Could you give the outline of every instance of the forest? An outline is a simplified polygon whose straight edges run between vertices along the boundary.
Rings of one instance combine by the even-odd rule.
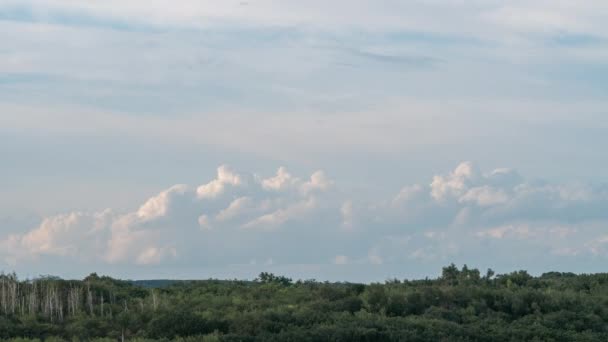
[[[459,268],[453,264],[443,268],[440,276],[435,279],[409,280],[390,279],[382,283],[365,284],[320,282],[313,280],[298,280],[263,272],[254,280],[140,281],[119,280],[93,273],[82,280],[66,280],[48,276],[30,280],[19,280],[15,273],[0,275],[0,340],[11,341],[290,341],[608,341],[608,274],[580,274],[552,272],[533,277],[525,271],[497,275],[490,269],[482,275],[479,270],[465,266]]]

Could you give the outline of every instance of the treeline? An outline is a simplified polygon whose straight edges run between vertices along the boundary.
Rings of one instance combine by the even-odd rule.
[[[113,279],[109,277],[100,277],[93,273],[82,281],[68,281],[48,276],[26,281],[19,281],[15,273],[10,274],[0,274],[0,315],[15,317],[36,317],[52,323],[60,323],[68,319],[85,315],[112,318],[115,312],[129,312],[129,306],[137,305],[140,311],[157,309],[162,299],[158,297],[156,291],[137,288],[126,282]]]
[[[103,339],[107,341],[125,340],[150,341],[157,340],[214,341],[608,341],[608,274],[579,275],[553,272],[534,277],[523,271],[499,275],[489,270],[482,275],[479,270],[451,265],[443,268],[441,276],[436,279],[412,280],[390,280],[380,284],[329,283],[310,280],[293,281],[286,277],[263,272],[255,281],[224,281],[216,280],[192,281],[128,282],[92,274],[80,282],[50,277],[20,281],[14,274],[0,275],[0,339],[70,341]]]

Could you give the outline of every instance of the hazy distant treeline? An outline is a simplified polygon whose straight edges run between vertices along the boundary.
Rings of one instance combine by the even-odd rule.
[[[312,280],[295,282],[288,278],[263,272],[255,281],[168,281],[128,282],[92,274],[80,282],[50,277],[21,281],[13,274],[0,274],[0,339],[81,340],[121,340],[248,341],[608,341],[608,274],[581,275],[551,272],[535,278],[522,271],[497,276],[490,269],[482,275],[478,270],[451,265],[443,268],[440,278],[419,280],[391,280],[381,284],[326,283]]]

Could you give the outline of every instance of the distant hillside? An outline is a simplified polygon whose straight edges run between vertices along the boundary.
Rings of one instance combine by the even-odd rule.
[[[150,280],[135,280],[131,281],[131,283],[137,286],[143,287],[146,288],[162,288],[167,287],[180,282],[184,282],[186,280],[179,280],[159,279],[154,279]]]

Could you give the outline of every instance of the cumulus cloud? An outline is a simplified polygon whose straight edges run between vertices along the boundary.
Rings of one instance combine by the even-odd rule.
[[[163,258],[167,255],[171,255],[172,257],[176,257],[177,253],[176,248],[166,248],[148,247],[139,254],[136,259],[136,264],[142,265],[159,264]]]
[[[285,167],[280,167],[277,171],[276,176],[261,180],[262,187],[266,190],[272,190],[279,191],[287,189],[296,186],[300,181],[299,179],[294,177],[287,171]]]
[[[218,168],[216,178],[207,183],[193,189],[185,185],[175,185],[148,199],[135,211],[119,214],[108,209],[97,213],[76,212],[58,215],[44,219],[39,226],[24,234],[14,234],[0,239],[1,255],[4,259],[13,263],[22,260],[30,260],[42,256],[73,257],[112,264],[121,263],[131,263],[141,265],[152,265],[178,258],[182,253],[198,249],[196,244],[205,240],[205,231],[223,230],[227,231],[250,230],[275,231],[288,223],[303,219],[318,207],[318,195],[325,190],[331,182],[322,172],[315,172],[307,182],[294,178],[295,191],[281,194],[275,192],[281,188],[281,180],[260,181],[247,184],[244,177],[224,165]],[[284,167],[278,170],[279,179],[289,174]],[[308,191],[300,191],[301,186]]]
[[[316,191],[320,191],[322,192],[327,190],[332,186],[333,182],[332,180],[328,179],[324,172],[319,170],[315,172],[311,175],[309,180],[305,181],[291,175],[284,167],[280,167],[277,171],[276,176],[260,180],[263,189],[269,191],[284,191],[297,190],[303,195],[307,195]]]
[[[524,180],[515,170],[500,168],[483,175],[470,161],[459,164],[451,173],[434,176],[429,186],[419,184],[406,186],[393,198],[391,205],[396,212],[407,213],[421,220],[435,223],[440,222],[445,225],[455,222],[471,225],[504,223],[513,220],[529,220],[533,221],[552,220],[580,221],[602,219],[606,219],[608,215],[602,210],[608,203],[608,193],[604,186],[593,186],[586,184],[552,184],[545,182]]]
[[[217,214],[215,219],[218,221],[225,221],[237,217],[242,214],[253,206],[253,200],[249,197],[239,197],[230,203],[228,207],[222,210]]]
[[[151,220],[160,217],[166,216],[170,214],[171,206],[175,204],[176,198],[184,196],[188,189],[186,185],[176,185],[168,189],[149,199],[141,206],[137,212],[137,217],[143,220]]]
[[[305,200],[295,203],[283,208],[280,208],[270,213],[264,214],[246,223],[241,227],[248,229],[273,230],[291,220],[297,219],[305,215],[314,209],[317,204],[314,198],[310,198]]]
[[[361,225],[372,227],[377,232],[383,231],[387,234],[399,234],[390,239],[378,238],[376,244],[369,247],[369,253],[382,259],[404,262],[410,260],[441,261],[448,262],[460,256],[476,253],[480,255],[491,255],[492,259],[508,258],[513,249],[520,250],[520,255],[536,258],[544,253],[556,256],[608,255],[602,254],[605,250],[601,241],[602,232],[608,224],[608,198],[605,186],[595,186],[587,184],[555,184],[539,181],[528,181],[512,169],[500,168],[483,174],[472,162],[462,162],[452,172],[433,176],[430,185],[415,184],[403,187],[386,206],[375,205],[366,213],[367,221]]]
[[[434,177],[430,186],[431,188],[431,196],[435,199],[440,201],[450,196],[457,196],[463,193],[463,192],[478,176],[477,171],[471,162],[463,162],[453,172],[446,176],[438,175]]]
[[[459,199],[460,202],[473,202],[482,207],[495,205],[502,204],[506,203],[509,199],[507,195],[504,191],[500,189],[496,189],[486,185],[486,186],[477,187],[470,189],[463,195]]]
[[[197,195],[201,198],[214,198],[224,193],[226,186],[237,186],[242,185],[242,180],[241,176],[235,173],[226,165],[221,165],[217,170],[217,178],[206,184],[202,185],[197,188]]]
[[[351,193],[345,198],[338,182],[328,178],[321,170],[306,178],[294,177],[283,167],[267,178],[236,172],[224,165],[219,168],[215,179],[198,187],[175,185],[149,198],[134,211],[121,213],[109,209],[94,213],[74,212],[45,218],[38,226],[27,232],[0,237],[0,257],[13,264],[43,257],[76,258],[92,263],[145,265],[151,266],[174,262],[183,263],[223,263],[248,264],[249,260],[279,260],[284,263],[364,264],[382,266],[405,263],[442,263],[488,255],[495,260],[511,260],[514,250],[518,258],[559,258],[608,257],[608,240],[604,229],[608,226],[608,190],[605,186],[575,183],[561,184],[527,180],[514,170],[502,168],[483,173],[473,163],[463,162],[450,172],[433,176],[428,184],[406,185],[385,200],[371,201],[359,198],[354,206]]]
[[[88,257],[103,250],[104,241],[108,238],[107,228],[116,217],[109,209],[98,213],[90,214],[79,212],[58,215],[46,218],[42,221],[38,227],[22,235],[14,234],[1,241],[0,245],[8,262],[13,263],[22,258],[37,258],[44,255],[54,255],[68,257],[84,256]]]
[[[317,171],[311,175],[310,180],[306,182],[301,185],[300,190],[304,195],[306,195],[312,192],[319,191],[326,191],[334,182],[327,178],[323,171]]]

